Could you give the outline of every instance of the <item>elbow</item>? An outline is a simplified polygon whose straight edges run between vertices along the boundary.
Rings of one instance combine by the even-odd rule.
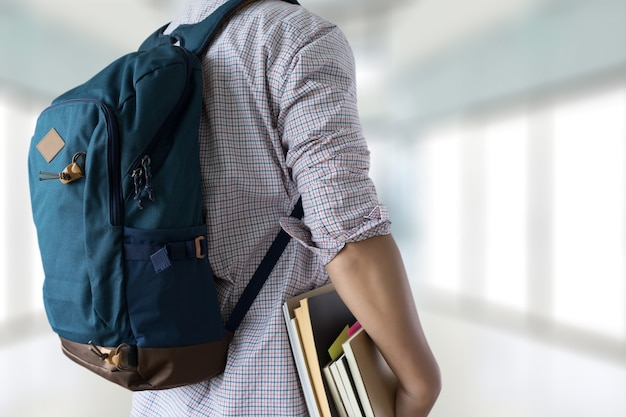
[[[431,409],[434,405],[439,397],[442,389],[442,380],[440,371],[437,369],[436,375],[430,380],[424,394],[424,399],[428,408]]]
[[[430,410],[435,404],[441,392],[442,388],[442,380],[441,373],[438,366],[435,363],[434,370],[430,374],[428,379],[423,384],[420,397],[421,397],[424,410]]]
[[[404,385],[400,384],[398,387],[396,402],[396,415],[401,416],[414,416],[427,417],[438,399],[442,389],[442,380],[440,370],[435,362],[426,377],[424,374],[418,381],[414,381],[411,385]]]

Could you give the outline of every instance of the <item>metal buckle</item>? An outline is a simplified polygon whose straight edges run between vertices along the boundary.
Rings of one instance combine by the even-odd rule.
[[[205,259],[203,258],[207,255],[202,253],[202,247],[201,242],[206,239],[205,238],[204,236],[199,236],[195,238],[196,258],[201,259]]]

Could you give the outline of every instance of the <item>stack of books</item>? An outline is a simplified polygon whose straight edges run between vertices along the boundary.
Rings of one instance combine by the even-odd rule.
[[[340,298],[331,283],[288,300],[283,304],[283,310],[294,357],[309,412],[312,417],[393,417],[394,413],[397,379],[373,342]]]

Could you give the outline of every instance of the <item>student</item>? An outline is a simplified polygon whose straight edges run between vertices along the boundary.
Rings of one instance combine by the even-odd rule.
[[[379,203],[374,185],[368,176],[369,155],[357,112],[353,55],[344,36],[335,26],[307,11],[304,7],[279,0],[258,0],[238,12],[214,40],[203,61],[205,110],[201,124],[201,158],[209,250],[223,312],[226,319],[281,225],[293,238],[231,341],[226,372],[206,382],[169,390],[133,393],[132,416],[238,416],[306,416],[307,412],[290,348],[281,308],[285,299],[332,281],[344,301],[377,344],[400,380],[395,412],[398,417],[427,416],[440,391],[440,372],[422,331],[401,258],[390,232],[390,222],[386,208]],[[171,25],[199,22],[226,0],[194,0],[185,14]],[[288,217],[300,195],[305,209],[303,222]]]

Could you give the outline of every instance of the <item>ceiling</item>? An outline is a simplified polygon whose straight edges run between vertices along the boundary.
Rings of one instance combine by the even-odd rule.
[[[0,43],[0,53],[4,57],[0,64],[0,84],[18,86],[22,89],[49,96],[58,94],[119,56],[136,49],[149,34],[181,13],[191,0],[0,0],[0,37],[17,41]],[[337,24],[345,33],[355,52],[358,76],[390,80],[389,68],[411,68],[495,26],[504,25],[548,3],[579,0],[475,0],[469,2],[461,0],[299,0],[303,6]],[[367,82],[361,89],[363,97],[368,95],[368,88],[374,88],[381,83]],[[372,96],[377,96],[378,91],[372,91]]]
[[[455,42],[486,26],[510,19],[540,3],[545,3],[552,0],[474,0],[470,2],[459,0],[301,0],[301,4],[318,14],[335,22],[345,31],[349,39],[358,42],[359,34],[373,27],[380,31],[381,25],[392,25],[388,29],[397,32],[395,48],[405,52],[398,55],[409,56],[413,59]],[[79,34],[85,34],[123,52],[142,41],[148,34],[180,13],[191,0],[0,0],[0,13],[12,12],[18,16],[24,16],[54,25],[59,29]]]

